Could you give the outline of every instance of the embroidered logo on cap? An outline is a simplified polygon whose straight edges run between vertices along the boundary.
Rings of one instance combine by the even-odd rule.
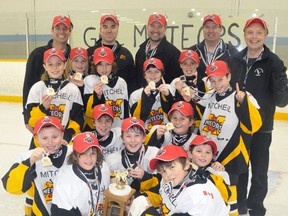
[[[189,50],[188,52],[187,50],[186,56],[188,57],[192,57],[193,55],[193,54],[191,50]]]
[[[176,107],[179,108],[184,108],[184,105],[181,100],[180,103],[179,101]]]
[[[107,54],[104,48],[101,48],[101,52],[100,50],[99,55],[101,57],[103,57],[107,56]]]
[[[219,68],[213,63],[215,62],[213,62],[209,70],[212,72],[213,72]]]
[[[45,116],[42,122],[43,123],[49,123],[53,121],[47,116]]]
[[[131,123],[136,124],[140,122],[135,118],[137,117],[133,117],[130,121]]]
[[[79,47],[78,47],[76,52],[79,54],[83,53],[82,49]]]
[[[90,134],[86,134],[86,136],[83,141],[89,143],[93,143],[94,142],[93,138],[90,137]]]
[[[106,104],[101,104],[101,106],[99,108],[100,111],[105,111],[109,109],[104,105]]]

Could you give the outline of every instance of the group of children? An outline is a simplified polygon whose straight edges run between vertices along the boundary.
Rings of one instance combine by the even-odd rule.
[[[129,97],[126,81],[117,75],[117,69],[112,49],[104,46],[94,50],[92,67],[86,50],[79,47],[71,50],[68,63],[61,50],[53,48],[45,51],[43,61],[45,72],[40,80],[31,88],[24,112],[29,125],[33,128],[34,141],[30,151],[22,155],[2,179],[4,187],[8,192],[16,194],[27,193],[30,197],[31,209],[25,215],[101,215],[103,211],[103,192],[110,183],[110,174],[117,170],[129,170],[128,183],[136,192],[130,209],[143,209],[138,215],[220,215],[237,215],[237,176],[247,169],[249,158],[249,142],[253,133],[261,127],[262,120],[257,102],[249,92],[239,91],[238,87],[230,86],[231,75],[226,61],[217,60],[209,65],[206,70],[207,76],[202,80],[197,77],[197,68],[200,62],[198,54],[191,50],[183,51],[178,60],[184,74],[167,85],[163,77],[165,69],[160,59],[150,58],[145,61],[143,67],[143,75],[147,84],[135,91]],[[146,208],[137,206],[137,199],[146,200]],[[129,214],[136,215],[135,211],[131,210]]]

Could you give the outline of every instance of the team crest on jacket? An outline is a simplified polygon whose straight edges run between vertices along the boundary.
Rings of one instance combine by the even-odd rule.
[[[221,133],[222,127],[225,121],[226,117],[224,116],[215,116],[214,114],[210,114],[208,117],[207,121],[206,119],[203,125],[202,131],[206,132],[210,132],[211,136],[212,135],[218,136]]]

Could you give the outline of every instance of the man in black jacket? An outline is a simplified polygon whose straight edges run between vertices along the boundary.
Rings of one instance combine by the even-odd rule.
[[[200,43],[194,45],[188,49],[196,51],[199,55],[200,61],[199,67],[197,69],[198,74],[197,81],[198,85],[198,89],[205,92],[206,90],[203,82],[203,78],[207,76],[206,75],[206,67],[212,62],[216,60],[221,60],[226,61],[229,65],[229,58],[233,55],[239,52],[235,47],[230,44],[225,43],[221,38],[222,28],[222,22],[220,16],[214,14],[210,14],[205,16],[203,22],[203,32],[204,40]],[[206,81],[206,77],[205,79],[204,82]]]
[[[247,200],[248,171],[240,176],[237,188],[238,196],[238,208],[240,214],[246,214],[248,207],[250,215],[264,216],[266,212],[263,202],[267,194],[268,186],[268,176],[267,176],[269,164],[269,148],[272,140],[273,120],[276,106],[283,107],[287,105],[287,101],[288,93],[286,68],[278,56],[271,52],[264,44],[268,34],[268,29],[265,21],[259,18],[250,18],[246,23],[244,30],[244,37],[247,47],[232,58],[231,63],[231,75],[232,73],[231,85],[234,86],[238,83],[241,90],[250,92],[257,100],[264,115],[263,124],[259,131],[253,134],[250,150],[250,160],[252,174],[251,179],[251,185]]]
[[[56,48],[62,50],[67,60],[70,53],[71,48],[68,42],[73,26],[72,22],[68,17],[64,16],[55,16],[53,20],[52,25],[51,32],[52,38],[47,45],[35,48],[31,53],[27,61],[24,81],[23,88],[23,111],[26,104],[28,95],[31,88],[35,83],[39,81],[44,71],[43,62],[44,52],[49,49]],[[28,124],[27,119],[24,119],[26,128],[32,132],[32,128],[30,128]],[[26,116],[28,115],[23,115]]]
[[[143,75],[143,64],[147,59],[152,57],[157,58],[161,60],[164,66],[165,73],[164,75],[164,79],[166,83],[170,83],[173,79],[182,75],[182,71],[179,65],[178,60],[180,55],[180,51],[172,44],[166,40],[165,34],[167,25],[166,18],[163,14],[152,14],[149,18],[148,23],[146,27],[148,36],[148,39],[143,42],[140,46],[136,54],[135,61],[136,71],[138,78],[138,88],[142,87],[145,82]]]
[[[112,49],[114,54],[115,61],[117,64],[117,75],[121,77],[126,81],[128,88],[129,95],[133,91],[137,88],[136,83],[137,80],[134,68],[134,60],[131,52],[116,40],[118,34],[119,26],[119,22],[116,16],[111,14],[106,14],[101,17],[100,22],[100,34],[101,38],[98,40],[94,46],[87,49],[89,57],[93,56],[94,50],[99,47],[106,46]]]

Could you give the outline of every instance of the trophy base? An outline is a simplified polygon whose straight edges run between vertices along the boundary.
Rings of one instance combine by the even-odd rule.
[[[124,188],[123,189],[119,189],[117,188],[117,184],[115,183],[113,183],[109,185],[109,191],[113,194],[117,196],[125,196],[129,194],[130,194],[131,190],[131,187],[128,185],[124,185]]]

